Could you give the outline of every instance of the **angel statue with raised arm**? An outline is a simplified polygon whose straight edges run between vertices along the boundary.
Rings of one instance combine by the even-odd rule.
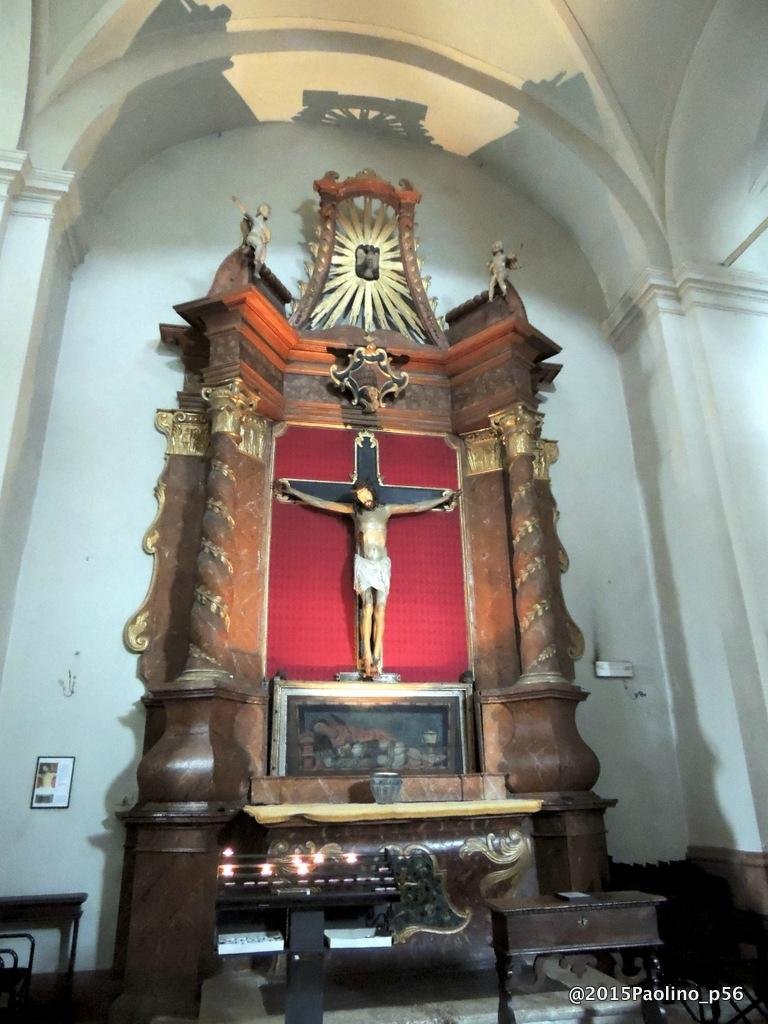
[[[271,232],[268,226],[268,222],[271,215],[271,208],[266,202],[259,205],[255,214],[249,212],[236,196],[232,196],[232,200],[243,214],[240,226],[243,240],[242,245],[244,249],[250,251],[255,269],[258,270],[266,261],[267,246],[271,240]]]
[[[499,240],[492,244],[491,257],[487,265],[490,275],[488,294],[488,302],[493,300],[496,288],[500,291],[502,296],[506,296],[508,283],[511,283],[511,275],[514,270],[520,269],[520,264],[518,256],[515,252],[510,256],[505,255],[503,243]]]
[[[355,532],[354,588],[359,597],[358,616],[360,650],[359,669],[364,677],[372,678],[381,673],[385,613],[391,578],[391,562],[386,548],[388,519],[392,516],[426,511],[439,508],[448,511],[454,507],[460,492],[445,490],[438,496],[408,504],[381,504],[375,483],[366,480],[352,485],[352,502],[326,500],[298,490],[286,479],[278,479],[275,486],[277,495],[284,500],[293,500],[322,510],[353,516]]]

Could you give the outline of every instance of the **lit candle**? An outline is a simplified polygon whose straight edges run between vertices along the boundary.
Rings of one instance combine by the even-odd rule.
[[[222,857],[232,857],[234,854],[234,850],[230,847],[226,847],[222,852]]]
[[[322,852],[318,852],[313,855],[313,862],[316,864],[323,864],[325,860],[325,856]]]
[[[225,864],[220,869],[222,876],[227,877],[231,877],[234,875],[235,871],[234,865],[230,864]]]
[[[303,876],[308,874],[310,869],[308,864],[301,862],[296,867],[297,875]]]
[[[273,872],[273,868],[271,864],[267,863],[263,863],[260,867],[260,873],[262,877],[268,877],[272,876]]]
[[[358,860],[358,855],[354,852],[350,852],[344,855],[344,860],[349,864],[355,864]]]

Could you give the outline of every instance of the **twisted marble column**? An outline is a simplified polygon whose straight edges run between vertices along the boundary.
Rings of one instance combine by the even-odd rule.
[[[558,602],[552,586],[547,557],[547,528],[538,497],[536,463],[542,456],[541,430],[543,415],[524,402],[518,402],[490,419],[503,441],[510,509],[510,532],[515,593],[515,604],[520,636],[520,655],[522,674],[517,684],[548,684],[571,685],[562,673],[558,651]]]
[[[551,487],[549,468],[559,457],[558,442],[542,438],[538,443],[538,450],[534,462],[534,474],[536,479],[539,504],[543,525],[550,535],[549,553],[550,559],[549,571],[560,639],[558,644],[561,672],[571,680],[574,674],[574,662],[582,657],[584,652],[584,638],[579,628],[570,615],[563,595],[562,576],[569,569],[569,559],[558,533],[558,522],[560,515]]]
[[[236,450],[241,437],[243,417],[254,409],[258,399],[244,391],[238,379],[226,384],[203,388],[202,395],[209,405],[211,422],[210,465],[206,488],[206,499],[201,542],[197,561],[198,581],[191,615],[189,652],[185,672],[201,669],[231,673],[231,656],[228,643],[234,572],[237,481],[234,467]]]

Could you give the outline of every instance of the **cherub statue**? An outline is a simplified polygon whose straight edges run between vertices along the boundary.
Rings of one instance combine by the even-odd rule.
[[[491,258],[487,265],[490,275],[488,294],[488,302],[492,301],[497,286],[502,296],[506,296],[507,284],[511,282],[512,271],[519,269],[520,265],[518,256],[515,252],[510,256],[505,255],[502,241],[497,241],[492,244]]]
[[[255,215],[249,212],[236,196],[232,196],[232,200],[241,211],[243,215],[240,226],[243,240],[243,248],[251,252],[255,269],[259,269],[266,261],[267,246],[271,240],[271,233],[267,223],[271,214],[271,207],[265,203],[260,204]]]

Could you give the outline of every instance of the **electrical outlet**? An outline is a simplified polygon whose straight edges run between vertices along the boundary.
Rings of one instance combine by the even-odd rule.
[[[603,678],[634,678],[634,663],[627,661],[601,661],[599,660],[594,662],[594,672],[596,677]]]

